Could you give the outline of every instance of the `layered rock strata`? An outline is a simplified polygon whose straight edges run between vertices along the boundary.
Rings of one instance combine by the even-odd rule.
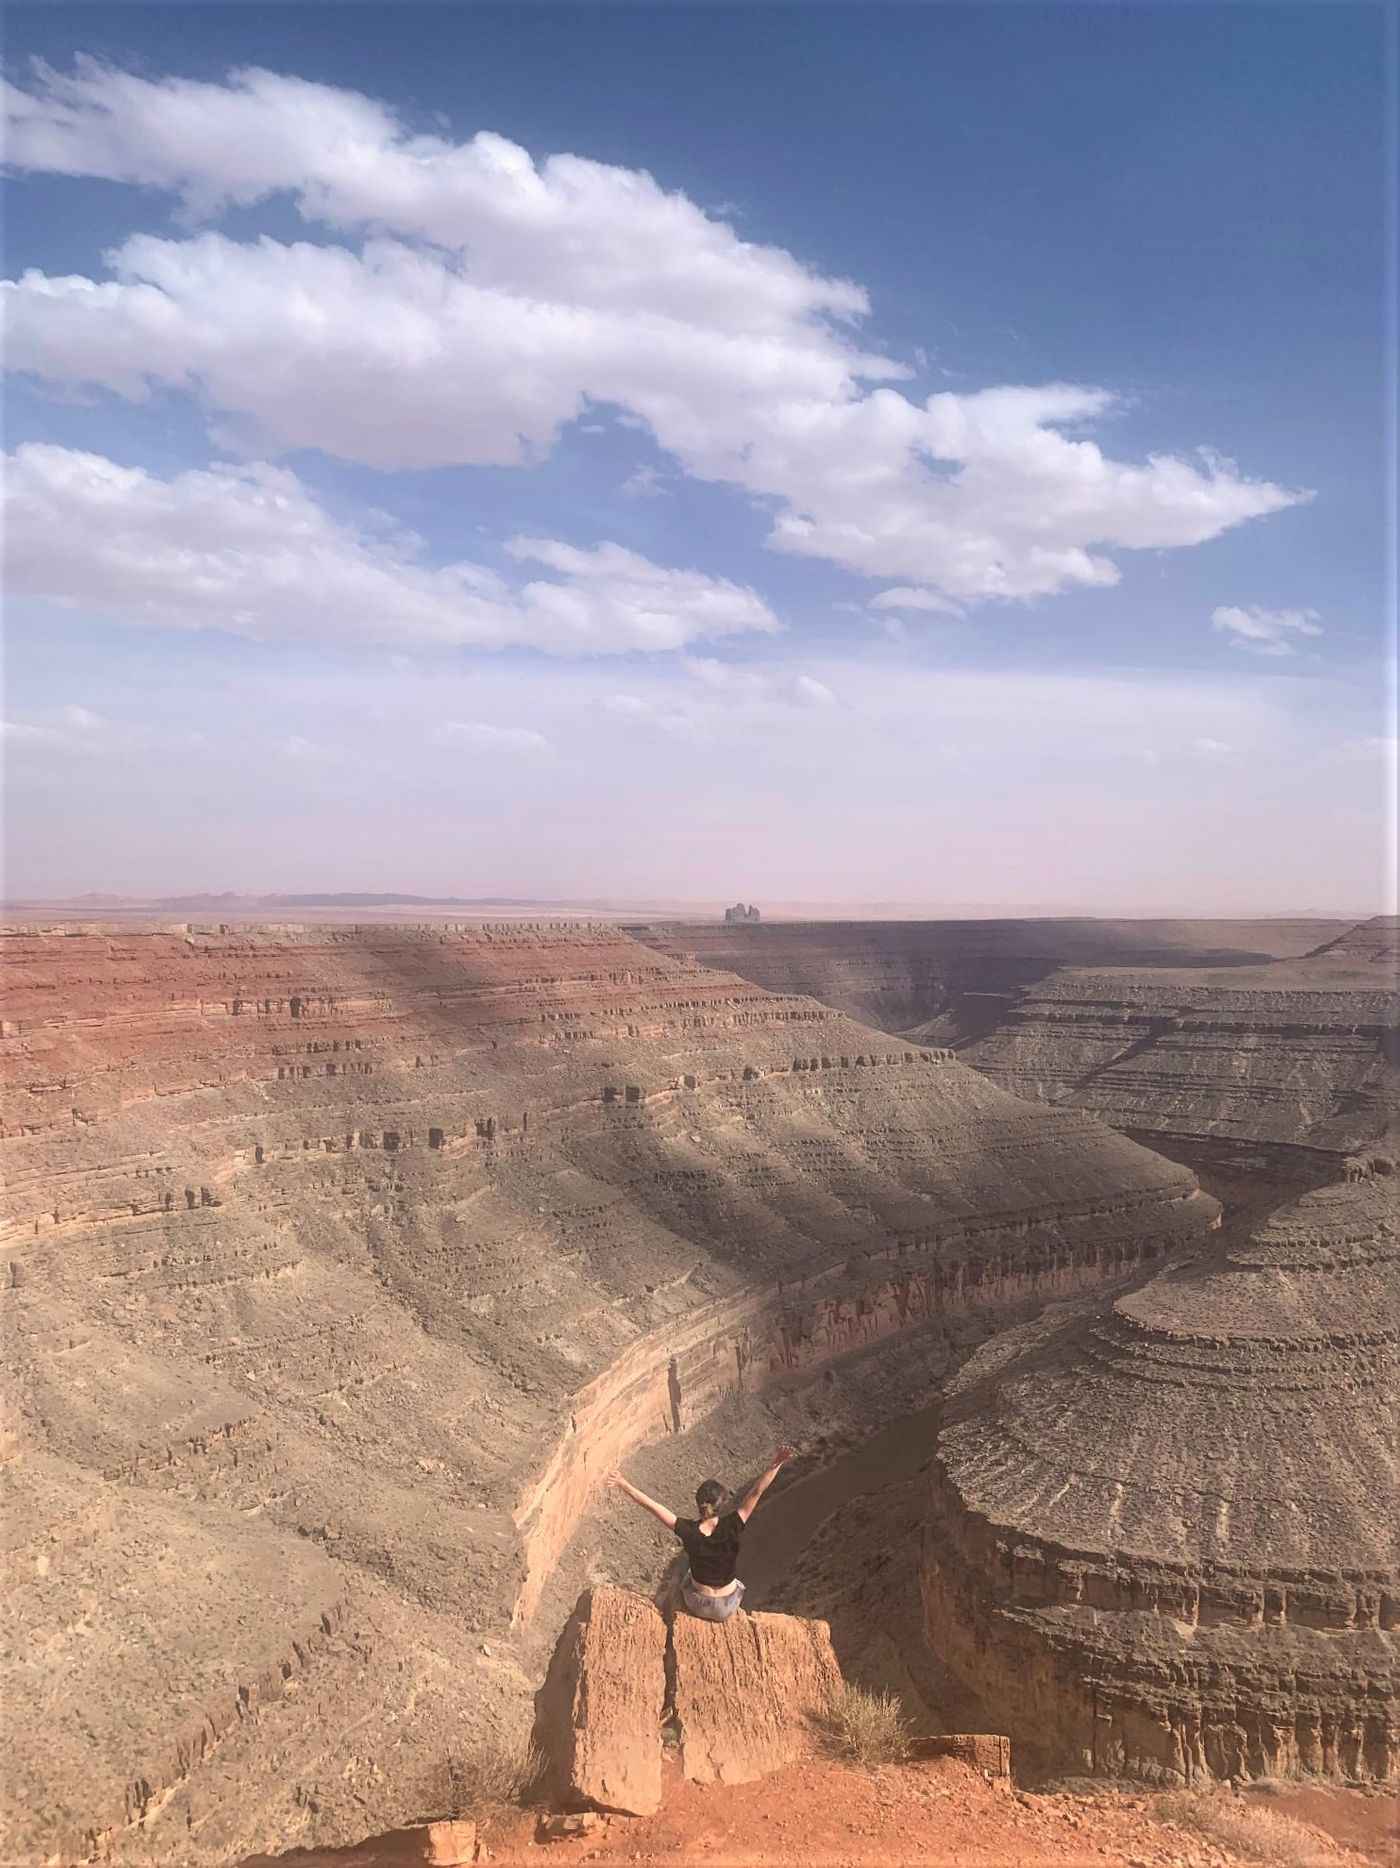
[[[826,1623],[787,1615],[741,1613],[725,1624],[707,1623],[684,1614],[677,1615],[671,1630],[674,1674],[673,1702],[683,1774],[694,1782],[748,1783],[782,1768],[811,1749],[842,1679]]]
[[[1400,997],[1394,922],[1368,922],[1307,958],[1242,970],[1058,972],[1008,1008],[1001,1023],[962,1053],[968,1062],[1014,1093],[1087,1109],[1130,1132],[1293,1146],[1345,1155],[1386,1132],[1400,1110]]]
[[[994,1028],[1031,988],[1063,968],[1241,966],[1301,955],[1344,933],[1344,924],[1322,920],[1102,920],[1067,919],[823,922],[778,922],[752,926],[659,923],[635,931],[660,951],[749,979],[775,992],[805,994],[879,1029],[929,1042],[963,1044]]]
[[[1400,1233],[1391,1181],[1373,1177],[1310,1193],[1222,1251],[1164,1271],[1107,1307],[998,1338],[967,1365],[940,1438],[923,1560],[928,1638],[1011,1731],[1070,1769],[1126,1773],[1162,1782],[1304,1774],[1381,1781],[1400,1775],[1400,1568],[1394,1371],[1400,1303]]]
[[[660,1807],[662,1791],[660,1728],[667,1694],[667,1627],[658,1609],[647,1598],[623,1589],[599,1587],[586,1592],[562,1634],[536,1702],[534,1739],[545,1766],[545,1791],[553,1802],[565,1809],[589,1808],[633,1815],[649,1815]]]
[[[203,1857],[345,1840],[422,1815],[415,1771],[459,1742],[464,1722],[509,1724],[528,1690],[508,1625],[524,1622],[603,1473],[645,1440],[682,1431],[721,1399],[923,1324],[1077,1291],[1200,1236],[1215,1214],[1189,1173],[1106,1131],[1087,1114],[1023,1105],[943,1053],[897,1045],[826,1008],[649,951],[611,928],[17,930],[5,939],[5,1232],[19,1511],[12,1634],[28,1659],[6,1685],[6,1710],[31,1697],[42,1716],[7,1720],[19,1805],[8,1817],[11,1852]],[[143,1716],[127,1716],[132,1651],[141,1652]],[[286,1601],[260,1579],[279,1568],[305,1580]]]

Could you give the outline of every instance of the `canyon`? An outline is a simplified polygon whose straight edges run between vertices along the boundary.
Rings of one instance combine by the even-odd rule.
[[[1146,1265],[1209,1231],[1219,1211],[1188,1170],[1109,1132],[1090,1115],[1022,1103],[940,1050],[899,1045],[827,1007],[653,952],[612,927],[92,927],[72,924],[5,935],[5,1133],[10,1621],[4,1704],[28,1709],[11,1729],[6,1844],[13,1854],[209,1860],[298,1844],[352,1841],[419,1815],[423,1773],[471,1729],[506,1729],[527,1703],[537,1665],[539,1599],[608,1468],[648,1441],[676,1440],[723,1400],[951,1323],[987,1335],[1003,1317]]]
[[[1015,1092],[1090,1110],[1133,1134],[1187,1137],[1345,1155],[1389,1131],[1400,1112],[1396,1088],[1400,1046],[1396,1009],[1400,932],[1394,919],[1378,918],[1347,931],[1304,956],[1235,969],[1062,970],[1025,994],[998,1027],[965,1048],[966,1061]]]
[[[999,1025],[1029,990],[1066,968],[1248,967],[1303,955],[1344,935],[1352,924],[1316,917],[1267,920],[1107,920],[1089,919],[805,922],[786,921],[747,925],[659,922],[634,925],[629,931],[661,952],[744,977],[774,992],[806,994],[878,1029],[936,1044],[963,1045]]]
[[[199,1861],[350,1841],[423,1817],[433,1771],[471,1736],[518,1729],[577,1590],[600,1561],[635,1586],[655,1561],[599,1493],[621,1462],[658,1490],[705,1460],[755,1458],[782,1409],[805,1408],[838,1448],[936,1401],[904,1558],[917,1605],[902,1645],[936,1651],[1033,1748],[1053,1728],[1073,1766],[1173,1778],[1300,1769],[1383,1778],[1396,1768],[1386,1703],[1394,1617],[1393,1561],[1378,1546],[1354,1562],[1272,1521],[1242,1485],[1225,1516],[1183,1512],[1223,1461],[1323,1502],[1350,1536],[1367,1486],[1392,1482],[1379,1322],[1394,1210],[1383,1137],[1393,1106],[1394,971],[1385,927],[1306,923],[1018,924],[740,925],[641,931],[589,924],[12,926],[0,940],[6,1253],[8,1637],[0,1696],[11,1709],[5,1846],[21,1858]],[[1133,1137],[1252,1148],[1268,1190],[1291,1160],[1310,1186],[1293,1216],[1222,1215],[1189,1148],[1176,1160]],[[1213,1311],[1265,1317],[1258,1331],[1206,1327]],[[1159,1435],[1149,1405],[1167,1397],[1177,1423]]]
[[[911,1041],[951,1044],[965,1061],[1017,1095],[1090,1110],[1115,1127],[1154,1143],[1168,1139],[1209,1146],[1192,1164],[1259,1152],[1312,1150],[1322,1162],[1366,1145],[1398,1121],[1400,926],[1392,916],[1354,924],[1312,920],[1169,922],[984,922],[647,928],[641,936],[658,949],[731,970],[775,990],[803,991]]]

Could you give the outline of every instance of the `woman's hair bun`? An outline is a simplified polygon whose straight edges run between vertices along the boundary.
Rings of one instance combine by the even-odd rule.
[[[720,1515],[719,1509],[726,1499],[726,1488],[717,1479],[706,1479],[697,1487],[695,1495],[697,1507],[703,1517],[713,1514]]]

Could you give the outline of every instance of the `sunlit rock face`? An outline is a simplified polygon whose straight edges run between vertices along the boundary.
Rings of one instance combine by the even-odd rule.
[[[996,1339],[965,1368],[940,1441],[923,1558],[927,1631],[936,1648],[1016,1734],[1068,1768],[1132,1774],[1159,1781],[1308,1774],[1377,1781],[1400,1774],[1396,1703],[1400,1680],[1395,1354],[1400,1305],[1400,1248],[1393,1178],[1377,1174],[1308,1194],[1238,1241],[1165,1269],[1113,1303]]]
[[[71,929],[6,935],[4,1176],[13,1421],[14,1666],[4,1703],[41,1709],[31,1728],[9,1730],[10,1852],[42,1858],[109,1844],[124,1858],[214,1856],[356,1838],[421,1816],[422,1774],[475,1727],[510,1723],[532,1689],[520,1658],[541,1589],[607,1469],[644,1441],[685,1430],[723,1398],[953,1317],[985,1319],[1083,1290],[1204,1236],[1218,1212],[1189,1174],[1077,1112],[1023,1104],[941,1051],[902,1045],[809,999],[776,994],[597,927],[226,929]]]

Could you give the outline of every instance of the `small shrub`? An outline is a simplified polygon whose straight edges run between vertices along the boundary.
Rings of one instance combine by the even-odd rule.
[[[898,1697],[888,1692],[877,1693],[857,1685],[845,1684],[832,1696],[822,1725],[832,1749],[839,1755],[864,1765],[897,1762],[907,1757],[910,1749],[910,1732]]]
[[[1335,1851],[1313,1831],[1294,1818],[1226,1794],[1177,1791],[1156,1798],[1157,1815],[1182,1827],[1188,1828],[1246,1861],[1270,1864],[1270,1868],[1310,1868],[1335,1860]]]
[[[448,1753],[430,1776],[424,1795],[424,1815],[434,1820],[471,1817],[480,1823],[510,1808],[525,1803],[539,1783],[543,1761],[526,1732],[512,1734],[482,1733],[460,1749]]]

